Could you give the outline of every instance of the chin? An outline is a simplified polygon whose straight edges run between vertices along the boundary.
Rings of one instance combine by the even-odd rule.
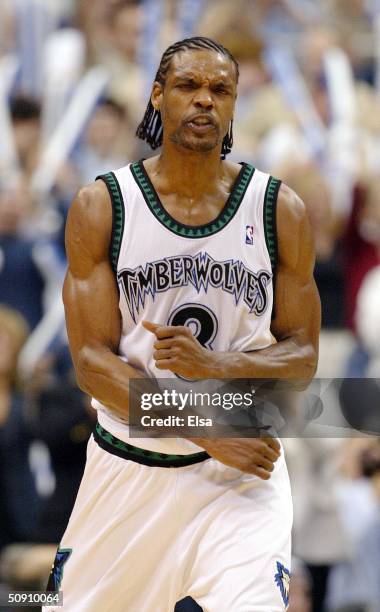
[[[214,134],[212,135],[210,134],[202,136],[191,135],[182,133],[176,133],[171,138],[172,142],[188,150],[196,152],[203,152],[205,153],[213,150],[220,145],[219,138]]]
[[[203,140],[198,138],[196,139],[190,139],[192,140],[185,139],[181,142],[177,143],[188,150],[199,152],[208,152],[213,150],[217,147],[219,143],[214,140]]]

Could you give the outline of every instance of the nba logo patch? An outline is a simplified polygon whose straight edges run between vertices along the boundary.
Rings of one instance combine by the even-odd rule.
[[[253,233],[254,229],[252,225],[246,225],[245,238],[245,242],[246,244],[253,245]]]

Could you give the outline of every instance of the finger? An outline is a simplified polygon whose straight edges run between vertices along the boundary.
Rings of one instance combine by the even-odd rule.
[[[192,335],[191,331],[188,327],[182,326],[160,326],[154,333],[158,339],[171,338],[175,336],[188,336]]]
[[[173,360],[169,359],[164,359],[166,360],[160,360],[155,363],[157,369],[163,370],[167,370],[174,371],[174,367]]]
[[[268,447],[267,447],[262,450],[263,457],[264,456],[273,463],[277,461],[279,459],[280,455],[280,454]]]
[[[169,359],[174,356],[173,355],[171,350],[167,350],[161,349],[162,350],[154,351],[153,354],[153,358],[157,361],[162,360]]]
[[[154,349],[158,350],[165,349],[170,349],[173,345],[173,339],[165,339],[163,340],[156,340],[153,345]]]
[[[271,472],[260,466],[244,464],[244,465],[238,467],[238,469],[239,469],[245,473],[248,473],[256,476],[264,480],[268,480],[271,476]],[[235,465],[231,467],[237,467],[236,465]]]
[[[277,452],[279,454],[281,454],[281,446],[278,440],[279,439],[277,439],[273,437],[266,437],[268,438],[263,438],[263,439],[267,445]]]
[[[253,466],[252,469],[251,473],[259,477],[260,479],[265,480],[269,480],[271,476],[271,472],[268,471],[261,467],[257,466]]]
[[[255,462],[255,466],[264,468],[267,472],[272,472],[274,468],[274,463],[266,458],[267,457],[259,456],[255,459],[254,464]]]
[[[142,321],[142,326],[148,331],[149,331],[154,334],[156,334],[157,328],[158,330],[161,326],[159,324],[145,320]]]

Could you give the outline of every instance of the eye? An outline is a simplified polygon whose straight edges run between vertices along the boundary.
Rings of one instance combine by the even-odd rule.
[[[224,86],[222,85],[214,87],[214,91],[218,94],[228,94],[230,93],[228,89]]]
[[[192,90],[196,88],[196,84],[194,83],[187,82],[185,83],[179,83],[177,86],[177,88],[184,90]]]

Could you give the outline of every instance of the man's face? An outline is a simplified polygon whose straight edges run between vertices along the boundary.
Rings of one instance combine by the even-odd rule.
[[[236,95],[236,70],[231,60],[217,52],[205,50],[187,50],[178,53],[173,57],[164,86],[157,83],[153,86],[152,100],[153,106],[160,111],[165,136],[178,145],[190,150],[202,152],[210,151],[221,144],[228,130],[233,114]]]

